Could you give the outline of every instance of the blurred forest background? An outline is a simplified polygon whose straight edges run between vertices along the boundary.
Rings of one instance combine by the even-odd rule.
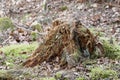
[[[120,0],[0,0],[0,80],[119,80],[120,78]],[[84,58],[82,62],[78,63],[76,67],[70,68],[66,67],[65,69],[61,68],[59,64],[45,61],[42,63],[32,68],[27,68],[23,66],[22,67],[22,63],[26,61],[26,60],[36,49],[39,45],[43,43],[46,37],[44,36],[48,35],[50,30],[55,29],[52,27],[55,20],[60,20],[64,22],[72,23],[74,20],[78,20],[81,22],[83,26],[89,29],[93,34],[98,36],[98,38],[103,44],[103,46],[105,50],[105,57],[103,57],[92,59]],[[56,63],[60,59],[56,58],[55,58]]]

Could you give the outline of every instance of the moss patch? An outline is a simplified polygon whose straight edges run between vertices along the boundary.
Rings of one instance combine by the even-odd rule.
[[[85,80],[85,78],[79,77],[74,80]]]
[[[0,48],[0,52],[1,51],[4,53],[6,57],[4,58],[6,58],[4,62],[3,61],[3,66],[4,64],[10,67],[13,67],[15,65],[14,62],[23,60],[27,58],[29,53],[33,53],[31,52],[35,50],[34,49],[38,46],[38,43],[36,42],[34,42],[30,44],[22,44],[24,43],[20,44],[18,44],[7,46],[3,46],[5,47]]]
[[[97,67],[92,69],[91,68],[91,72],[90,75],[92,80],[100,80],[98,79],[102,80],[100,79],[107,79],[105,78],[109,79],[113,79],[117,80],[117,72],[113,70],[108,69],[110,70],[108,70]]]
[[[38,80],[57,80],[53,77],[48,77],[50,78],[41,78]]]
[[[104,40],[103,42],[103,46],[105,51],[105,57],[107,57],[111,59],[120,59],[120,46],[115,44],[111,44],[107,41]]]
[[[68,7],[66,6],[62,6],[61,8],[60,6],[60,11],[64,11],[68,9]]]
[[[43,31],[42,30],[41,24],[39,23],[35,23],[35,21],[32,25],[32,27],[34,31],[37,30],[39,32]]]
[[[9,74],[8,75],[6,70],[0,70],[0,80],[13,80],[12,76]]]
[[[12,45],[2,47],[0,50],[2,51],[7,55],[9,55],[13,53],[16,54],[18,54],[22,52],[28,52],[28,53],[34,50],[38,45],[37,44],[39,43],[36,42],[34,42],[30,44],[24,44],[24,43]]]
[[[3,31],[8,29],[9,28],[13,29],[14,27],[13,23],[12,23],[11,19],[10,19],[7,17],[2,17],[4,18],[0,18],[0,31]]]
[[[34,42],[38,37],[38,33],[34,31],[31,32],[31,37]]]

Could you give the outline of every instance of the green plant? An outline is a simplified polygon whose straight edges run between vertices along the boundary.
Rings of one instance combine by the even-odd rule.
[[[110,78],[117,79],[118,77],[117,76],[117,72],[113,70],[107,70],[97,67],[96,68],[92,68],[91,71],[90,75],[92,80],[97,80],[101,79]]]
[[[90,26],[92,27],[88,29],[95,35],[98,35],[100,37],[104,36],[106,34],[100,30],[102,30],[102,28],[97,28],[97,29],[92,26]]]
[[[26,54],[26,53],[32,53],[32,52],[35,48],[37,48],[38,44],[37,42],[34,42],[30,44],[24,44],[22,43],[22,44],[15,44],[15,45],[4,46],[4,47],[0,48],[0,51],[2,51],[7,56],[6,59],[4,63],[5,65],[10,66],[12,67],[14,64],[15,61],[20,59],[22,60],[22,59],[24,59],[28,57],[28,54]],[[24,54],[25,53],[25,54]]]
[[[67,77],[63,76],[64,72],[62,70],[61,72],[57,72],[55,75],[55,79],[58,80],[69,80]]]
[[[0,18],[0,31],[3,31],[8,29],[9,28],[13,29],[14,27],[13,23],[12,23],[11,19],[10,19],[7,17],[2,17],[4,18]]]
[[[37,30],[39,32],[43,31],[42,30],[41,24],[39,23],[33,23],[32,26],[33,30]]]
[[[13,78],[11,74],[8,74],[6,70],[0,70],[0,80],[13,80]]]
[[[67,6],[63,6],[59,8],[61,9],[59,10],[64,11],[68,9],[68,7]]]
[[[120,59],[120,46],[112,44],[111,44],[107,41],[103,41],[103,45],[105,52],[105,57],[107,57],[113,59]]]
[[[62,73],[58,72],[57,72],[55,76],[56,79],[58,79],[62,78]]]
[[[0,49],[1,51],[3,51],[6,55],[12,55],[12,56],[15,56],[15,55],[13,55],[13,54],[19,54],[20,52],[26,51],[26,52],[30,52],[33,51],[38,46],[38,43],[37,42],[34,42],[30,44],[24,44],[24,43],[21,43],[21,44],[13,44],[13,45],[5,46]],[[12,54],[12,53],[14,53]]]
[[[74,80],[85,80],[85,78],[81,77],[79,77]]]
[[[37,39],[38,35],[38,32],[37,34],[34,30],[32,33],[31,31],[31,36],[33,41],[35,41]]]
[[[47,78],[42,78],[39,80],[57,80],[53,77],[49,77]]]
[[[97,34],[102,42],[103,44],[104,49],[105,53],[105,57],[107,57],[111,59],[120,59],[120,46],[117,44],[116,43],[114,39],[113,38],[113,43],[115,44],[110,44],[110,39],[102,36],[106,33],[102,32],[100,32],[101,30],[101,28],[98,28],[97,30],[94,28],[90,28],[91,32],[94,32],[92,33],[96,35]],[[97,55],[93,55],[92,58],[95,58],[96,56]]]

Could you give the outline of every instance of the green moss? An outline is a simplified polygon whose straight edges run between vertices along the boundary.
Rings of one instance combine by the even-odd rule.
[[[86,66],[87,65],[93,65],[97,63],[96,60],[90,59],[85,59],[82,63],[82,65]]]
[[[4,54],[5,52],[6,57],[7,56],[5,61],[4,64],[11,67],[14,66],[14,62],[19,59],[21,59],[22,60],[27,58],[28,56],[28,54],[21,54],[25,52],[26,53],[32,53],[33,49],[34,51],[36,47],[37,49],[38,43],[36,42],[33,43],[29,44],[18,44],[7,46],[3,46],[5,47],[0,48],[1,52],[2,50]]]
[[[57,72],[55,75],[55,79],[58,80],[70,80],[66,77],[62,75],[66,72],[62,71],[59,71],[61,72]]]
[[[105,57],[107,57],[113,59],[120,59],[120,46],[119,45],[115,45],[111,44],[107,41],[103,41],[103,45],[105,52]]]
[[[99,31],[101,31],[101,27],[100,29],[99,27],[97,31],[95,28],[90,28],[90,31],[94,33],[96,35],[97,34],[100,38],[100,39],[103,44],[103,45],[105,52],[105,57],[107,57],[111,59],[120,59],[120,46],[116,43],[114,39],[113,38],[113,43],[115,44],[110,44],[110,39],[106,37],[101,37],[106,33],[102,32]],[[92,58],[98,57],[97,56],[97,55],[93,55]]]
[[[92,80],[96,80],[100,79],[111,78],[116,80],[118,77],[117,76],[117,72],[113,70],[107,70],[100,68],[96,67],[96,68],[91,69],[91,71],[90,75]]]
[[[117,75],[116,71],[112,70],[104,70],[100,68],[93,68],[91,71],[91,75],[92,79],[97,79],[102,78],[102,79],[111,77],[115,77]]]
[[[8,74],[6,70],[0,70],[0,80],[13,80],[12,76],[9,74]]]
[[[62,77],[62,73],[58,72],[57,72],[55,76],[56,79],[61,79]]]
[[[92,33],[101,37],[105,35],[105,33],[103,32],[101,32],[102,28],[96,28],[98,29],[93,28],[89,28],[89,29]]]
[[[86,80],[86,79],[82,77],[79,77],[74,80]]]
[[[13,29],[14,27],[13,23],[12,23],[11,19],[10,19],[7,17],[2,17],[4,18],[0,18],[0,31],[3,31],[9,29],[7,28]]]
[[[74,52],[73,56],[72,54],[74,60],[76,61],[74,62],[79,62],[79,60],[82,54],[77,48]]]
[[[34,42],[38,37],[38,33],[34,31],[32,32],[31,33],[31,37]]]
[[[53,77],[50,77],[46,78],[42,78],[38,80],[57,80]]]
[[[42,30],[41,24],[37,23],[33,23],[32,25],[32,29],[35,30],[37,30],[39,32],[43,31]]]
[[[63,6],[59,8],[61,9],[59,10],[64,11],[68,9],[68,7],[67,6]]]
[[[0,50],[2,51],[7,55],[9,55],[13,53],[18,54],[22,52],[30,52],[34,50],[38,45],[37,44],[39,43],[36,42],[34,42],[30,44],[25,44],[23,43],[19,44],[15,44],[7,46],[2,47]],[[12,56],[14,56],[13,54]]]
[[[23,78],[31,78],[31,75],[28,73],[24,72],[20,70],[12,69],[8,69],[10,70],[0,70],[0,80],[23,80]]]

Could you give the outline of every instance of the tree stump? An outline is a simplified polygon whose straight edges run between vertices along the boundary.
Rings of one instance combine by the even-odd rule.
[[[63,64],[69,64],[69,60],[72,58],[69,59],[67,59],[74,54],[77,54],[78,59],[81,57],[79,56],[87,57],[91,57],[89,56],[94,55],[96,50],[99,49],[99,51],[97,51],[100,56],[103,56],[104,52],[104,50],[101,43],[98,43],[98,42],[91,32],[90,31],[90,30],[82,25],[80,21],[73,21],[73,23],[69,23],[64,21],[56,20],[52,23],[52,25],[51,29],[48,33],[45,37],[45,38],[44,42],[39,45],[39,46],[33,53],[23,64],[25,67],[33,67],[37,65],[38,64],[40,64],[45,61],[50,61],[56,57],[58,57],[60,58],[60,62],[58,62],[62,65]],[[66,55],[64,57],[65,59],[62,58],[62,55]],[[76,62],[77,61],[73,62],[76,63]],[[69,57],[67,57],[68,55]],[[75,58],[74,59],[75,61]]]

